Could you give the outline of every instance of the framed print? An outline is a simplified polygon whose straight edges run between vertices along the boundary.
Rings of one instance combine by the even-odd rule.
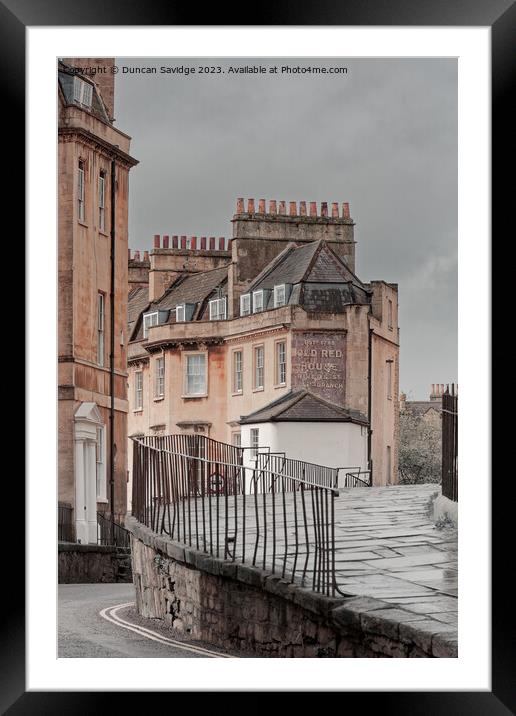
[[[26,505],[26,622],[18,593],[5,640],[3,709],[10,714],[97,708],[105,691],[340,691],[378,700],[401,713],[506,713],[515,707],[504,615],[509,613],[506,567],[496,562],[508,537],[497,480],[490,481],[490,215],[501,221],[510,205],[507,184],[496,179],[490,202],[490,168],[500,169],[507,154],[508,114],[504,109],[511,78],[514,5],[501,1],[486,7],[431,4],[419,7],[299,8],[294,22],[282,5],[260,18],[204,17],[205,25],[190,25],[189,11],[155,3],[121,8],[3,2],[0,6],[9,115],[22,117],[26,86],[27,135],[16,120],[8,133],[27,149],[28,445]],[[23,580],[19,548],[8,566],[17,586]]]

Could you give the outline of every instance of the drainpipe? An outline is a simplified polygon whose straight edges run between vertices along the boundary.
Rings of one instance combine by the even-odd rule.
[[[111,271],[110,280],[110,462],[109,466],[110,482],[111,530],[112,543],[114,541],[115,479],[115,431],[114,408],[115,350],[115,232],[116,234],[115,221],[116,167],[114,158],[111,162],[111,229],[110,233],[111,245],[110,267]]]
[[[371,448],[372,440],[372,364],[372,341],[373,329],[369,327],[368,344],[368,420],[369,424],[368,429],[368,439],[367,443],[368,461],[368,467],[370,471],[370,484],[373,485],[373,467],[371,454],[372,452]]]

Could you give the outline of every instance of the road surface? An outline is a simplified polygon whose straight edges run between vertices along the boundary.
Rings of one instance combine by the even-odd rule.
[[[65,658],[146,658],[224,658],[241,655],[224,652],[211,645],[188,639],[155,620],[141,619],[134,610],[134,588],[132,584],[71,584],[58,586],[59,601],[58,614],[58,658]]]

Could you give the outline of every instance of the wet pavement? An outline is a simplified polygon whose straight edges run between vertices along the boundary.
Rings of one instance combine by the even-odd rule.
[[[341,489],[335,504],[336,579],[340,589],[346,593],[369,596],[402,606],[406,609],[450,624],[457,623],[457,530],[453,528],[438,529],[428,515],[430,498],[440,489],[435,485],[417,485],[346,489]]]

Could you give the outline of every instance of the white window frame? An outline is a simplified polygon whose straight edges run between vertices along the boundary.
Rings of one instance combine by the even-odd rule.
[[[287,348],[285,339],[275,342],[276,375],[276,386],[282,386],[286,385],[287,371],[287,363],[286,352]],[[283,361],[280,361],[281,347],[283,348],[282,354]]]
[[[97,362],[100,367],[104,367],[105,363],[105,294],[102,292],[98,292],[97,297]]]
[[[186,308],[185,304],[181,304],[177,306],[176,307],[175,311],[176,315],[176,321],[177,323],[186,321]]]
[[[106,439],[105,441],[106,432],[105,425],[97,426],[96,455],[96,500],[103,502],[107,500],[106,460]]]
[[[83,160],[79,160],[78,167],[78,220],[84,223],[85,217],[85,164]]]
[[[253,390],[263,390],[265,382],[265,348],[264,344],[253,346]],[[261,355],[261,365],[258,359],[259,355]],[[261,379],[259,378],[260,374],[261,370]]]
[[[243,349],[233,350],[233,368],[232,372],[233,388],[232,392],[235,394],[241,394],[243,391]],[[239,356],[239,359],[236,357]]]
[[[208,357],[207,352],[195,351],[197,352],[187,352],[183,354],[184,358],[183,371],[183,397],[204,397],[208,395]],[[189,373],[189,368],[190,360],[196,357],[203,357],[204,369],[204,379],[202,384],[197,392],[190,392],[189,379],[189,375],[200,375],[200,373]]]
[[[226,320],[226,296],[221,298],[213,299],[209,301],[209,320]]]
[[[73,94],[74,100],[83,106],[91,107],[92,103],[92,99],[93,89],[92,85],[79,77],[75,76],[73,84]]]
[[[135,386],[134,384],[135,392],[135,411],[143,411],[143,371],[135,371]]]
[[[105,190],[106,176],[104,172],[99,175],[98,184],[98,193],[99,215],[99,230],[105,231]]]
[[[250,293],[247,293],[240,296],[240,316],[246,316],[251,314],[252,298]]]
[[[156,358],[155,363],[155,398],[164,398],[165,376],[165,359],[164,355]]]
[[[274,308],[280,307],[286,305],[286,284],[274,285]],[[280,300],[279,296],[281,296],[282,291],[282,299]]]
[[[259,444],[259,428],[250,428],[250,437],[251,457],[255,458],[257,457],[260,445]]]
[[[232,433],[232,445],[237,447],[241,447],[241,432],[236,432]]]
[[[154,311],[156,312],[151,312],[144,314],[143,319],[143,337],[144,339],[148,337],[148,331],[150,327],[154,326],[159,324],[159,311]],[[153,320],[155,316],[155,321]]]
[[[264,290],[259,290],[257,291],[253,291],[253,313],[262,312],[264,309]],[[258,295],[260,297],[260,301],[258,303],[257,299]],[[256,304],[259,303],[259,306]]]

